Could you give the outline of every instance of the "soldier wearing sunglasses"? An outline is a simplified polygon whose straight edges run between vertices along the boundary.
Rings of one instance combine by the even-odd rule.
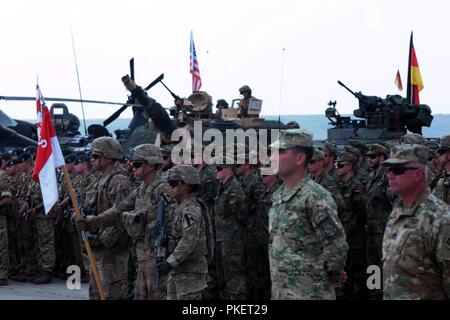
[[[437,152],[438,156],[438,162],[442,169],[438,177],[438,180],[436,188],[433,193],[440,199],[441,199],[448,204],[450,204],[450,135],[447,135],[443,137],[442,136],[441,141]]]
[[[367,264],[366,260],[365,239],[366,217],[366,203],[367,197],[364,186],[356,177],[354,173],[354,168],[357,164],[358,158],[352,153],[344,152],[339,155],[336,163],[337,169],[337,175],[340,179],[341,192],[346,207],[339,217],[344,227],[346,235],[346,239],[349,246],[345,270],[347,272],[348,278],[342,289],[338,293],[338,299],[363,299],[368,298],[368,292],[366,284],[366,274]]]
[[[387,159],[389,149],[379,144],[371,144],[367,153],[368,161],[372,169],[367,186],[367,203],[366,207],[367,217],[366,239],[367,265],[375,265],[382,269],[382,246],[384,230],[390,213],[392,209],[393,194],[387,192],[388,186],[387,171],[386,167],[381,166],[382,162]],[[382,289],[374,289],[370,291],[370,299],[382,300]]]
[[[430,193],[427,183],[426,172],[429,152],[427,146],[417,145],[397,145],[391,151],[390,158],[382,163],[388,170],[388,177],[390,190],[399,196],[389,217],[384,236],[383,246],[384,299],[448,299],[450,295],[450,218],[449,209],[445,203]]]

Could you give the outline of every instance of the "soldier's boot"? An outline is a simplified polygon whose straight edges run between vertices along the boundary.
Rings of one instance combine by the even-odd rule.
[[[0,286],[8,286],[8,279],[0,279]]]
[[[33,280],[32,281],[33,284],[47,284],[52,282],[51,274],[48,272],[43,271]]]

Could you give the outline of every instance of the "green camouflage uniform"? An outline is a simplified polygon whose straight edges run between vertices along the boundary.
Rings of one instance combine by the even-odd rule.
[[[440,200],[426,190],[410,206],[404,206],[400,201],[396,203],[387,224],[383,242],[384,299],[450,299],[450,219],[449,208]]]
[[[243,243],[244,237],[244,226],[246,219],[246,208],[245,195],[243,190],[236,178],[232,177],[220,185],[214,208],[215,214],[216,240],[216,254],[217,276],[220,295],[223,299],[242,300],[246,298],[246,283],[244,259],[244,247]]]
[[[288,190],[283,185],[273,194],[273,203],[269,215],[269,228],[271,240],[269,247],[270,268],[272,283],[272,299],[335,299],[333,280],[338,279],[343,268],[348,247],[345,241],[345,232],[337,216],[337,208],[335,202],[328,191],[307,177],[294,187]]]
[[[339,189],[338,185],[335,180],[324,171],[317,180],[316,182],[326,189],[326,190],[330,192],[331,195],[335,201],[337,206],[338,214],[344,210],[345,208],[345,204],[341,194],[339,191]]]
[[[0,207],[0,280],[4,280],[8,279],[9,267],[9,254],[8,239],[7,216],[9,215],[10,211],[9,205],[4,205]],[[0,173],[0,201],[4,199],[4,197],[12,197],[10,186],[9,182],[5,174]]]

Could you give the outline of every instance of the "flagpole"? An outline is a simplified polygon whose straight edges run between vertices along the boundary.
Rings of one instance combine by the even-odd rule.
[[[100,296],[100,300],[105,300],[105,295],[102,283],[98,273],[94,256],[92,250],[88,241],[87,236],[85,231],[81,231],[81,237],[86,249],[89,260],[93,273],[94,277]],[[71,180],[68,172],[66,166],[63,167],[64,176],[67,188],[68,188],[73,207],[75,211],[75,215],[77,220],[81,218],[80,212],[75,194]]]

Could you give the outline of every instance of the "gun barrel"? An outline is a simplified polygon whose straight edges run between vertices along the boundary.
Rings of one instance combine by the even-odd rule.
[[[337,81],[339,85],[340,85],[350,92],[351,94],[357,98],[359,97],[352,91],[352,90],[348,88],[345,84],[338,80],[339,81]]]

